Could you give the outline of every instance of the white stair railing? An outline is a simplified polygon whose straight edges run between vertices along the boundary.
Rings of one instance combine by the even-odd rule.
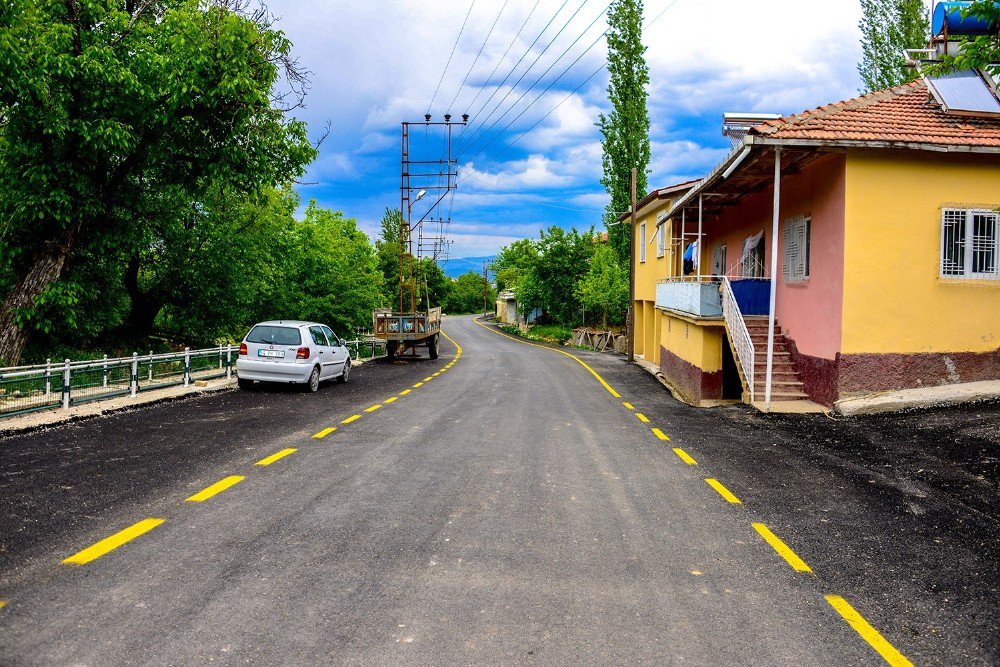
[[[754,346],[741,311],[735,297],[729,277],[725,277],[721,287],[723,315],[730,338],[736,350],[737,360],[743,371],[743,376],[748,388],[751,404],[754,400],[755,385],[754,376]]]

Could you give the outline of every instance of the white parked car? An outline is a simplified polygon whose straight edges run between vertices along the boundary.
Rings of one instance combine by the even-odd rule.
[[[329,327],[320,323],[299,321],[267,321],[255,325],[245,337],[241,344],[236,365],[239,388],[250,389],[255,381],[303,384],[308,391],[317,392],[321,381],[335,378],[341,382],[348,382],[351,365],[350,355],[344,340],[335,335]]]

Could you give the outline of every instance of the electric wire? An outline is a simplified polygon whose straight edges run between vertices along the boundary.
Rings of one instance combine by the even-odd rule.
[[[504,0],[503,4],[500,9],[478,51],[463,79],[452,100],[447,107],[447,112],[450,112],[462,91],[465,87],[466,83],[482,54],[485,47],[493,33],[499,20],[503,14],[510,0]]]
[[[446,63],[446,64],[430,102],[426,113],[429,114],[449,67],[460,40],[467,24],[469,18],[477,0],[472,0],[470,6]]]
[[[598,14],[584,30],[546,69],[529,87],[524,90],[505,112],[496,118],[492,124],[481,131],[479,138],[474,141],[470,139],[469,151],[475,147],[481,139],[510,113],[544,78],[590,30],[606,13],[611,5],[610,1],[606,7]],[[606,35],[607,29],[602,34],[561,73],[543,92],[542,96],[563,76],[588,52]],[[524,111],[514,119],[520,118]]]

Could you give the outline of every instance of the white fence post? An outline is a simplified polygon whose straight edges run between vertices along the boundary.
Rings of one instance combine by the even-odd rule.
[[[219,346],[219,369],[223,369],[223,346],[221,343]]]
[[[149,351],[149,359],[148,380],[151,384],[154,376],[153,365],[154,359],[154,355],[153,351]]]
[[[184,372],[183,376],[184,382],[184,386],[186,387],[190,386],[190,348],[185,346],[184,351]]]
[[[130,394],[133,398],[137,396],[138,388],[138,353],[134,352],[132,357],[130,389]]]
[[[45,391],[45,396],[47,397],[51,395],[51,374],[50,370],[51,364],[51,360],[50,358],[46,360]]]
[[[108,385],[108,356],[106,353],[103,357],[102,385],[105,389]]]
[[[71,400],[71,375],[70,360],[66,358],[64,362],[62,395],[62,405],[63,409],[69,409]]]
[[[227,343],[226,350],[226,379],[229,380],[232,378],[232,345]]]

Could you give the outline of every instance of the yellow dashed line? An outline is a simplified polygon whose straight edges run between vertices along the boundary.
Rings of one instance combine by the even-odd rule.
[[[564,351],[528,342],[520,339],[497,331],[474,319],[474,323],[495,334],[515,341],[527,345],[537,347],[568,356],[576,361],[592,374],[613,397],[621,399],[621,395],[612,387],[590,366],[577,356]]]
[[[631,403],[627,402],[623,402],[624,407],[625,407],[629,410],[635,410],[634,406]]]
[[[6,601],[0,600],[0,610],[2,610],[7,604],[7,602]]]
[[[790,548],[765,525],[761,523],[752,523],[753,527],[774,550],[796,571],[810,573],[812,572],[811,568]]]
[[[364,412],[369,413],[376,411],[382,407],[382,405],[381,404],[377,404],[365,409]]]
[[[658,428],[654,427],[651,430],[654,435],[661,441],[669,441],[670,439],[663,431]]]
[[[727,501],[732,504],[742,504],[741,500],[728,490],[724,485],[714,478],[707,478],[705,481]]]
[[[651,421],[642,413],[638,413],[637,411],[636,416],[641,422],[645,423],[649,423]]]
[[[682,449],[678,447],[673,449],[674,453],[684,462],[689,465],[697,465],[697,461]]]
[[[195,494],[186,499],[187,502],[203,502],[233,486],[244,480],[245,476],[233,475],[227,477]]]
[[[151,518],[142,520],[123,530],[102,540],[87,548],[63,560],[63,564],[83,565],[97,559],[115,549],[162,524],[166,520],[157,518]]]
[[[330,427],[323,430],[313,435],[312,438],[317,439],[322,439],[336,431],[336,427]]]
[[[417,388],[421,387],[424,383],[423,382],[419,382],[415,384],[414,383],[413,388]]]
[[[432,374],[432,377],[436,377],[440,375],[440,371]]]
[[[834,595],[826,595],[825,599],[868,644],[872,646],[891,667],[913,667],[912,663],[904,656],[860,615],[844,598]]]
[[[423,379],[424,382],[428,382],[432,380],[433,378],[433,376],[429,376]]]
[[[383,404],[390,404],[398,400],[398,397],[394,396],[383,401]]]
[[[341,424],[349,424],[361,418],[361,414],[355,414],[343,420],[342,420]]]
[[[413,390],[409,389],[406,389],[400,392],[400,396],[404,396],[409,394]]]
[[[294,448],[286,448],[257,462],[256,465],[261,466],[267,466],[283,458],[292,454],[298,450]]]

